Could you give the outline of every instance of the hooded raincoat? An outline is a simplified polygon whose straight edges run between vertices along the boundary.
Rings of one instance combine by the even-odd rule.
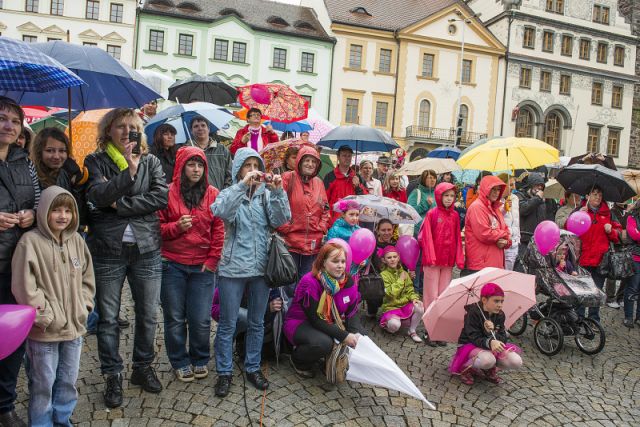
[[[224,221],[225,237],[222,255],[218,268],[219,274],[224,277],[243,278],[263,276],[266,268],[271,234],[271,229],[282,226],[292,218],[286,193],[283,189],[269,190],[261,183],[254,187],[250,187],[241,181],[238,176],[240,170],[245,161],[251,157],[259,159],[260,170],[264,172],[265,168],[263,161],[255,150],[248,148],[240,148],[236,153],[232,166],[232,177],[234,184],[221,192],[211,207],[213,214]]]
[[[347,196],[356,195],[369,194],[366,186],[361,183],[355,187],[353,184],[353,178],[357,176],[353,167],[350,168],[348,174],[344,175],[340,170],[339,166],[336,166],[333,171],[329,172],[324,178],[324,183],[328,199],[329,205],[331,207],[338,201]],[[331,225],[340,217],[340,212],[331,212]]]
[[[72,194],[58,186],[51,186],[42,192],[37,212],[37,228],[24,234],[18,243],[12,261],[12,291],[17,303],[36,307],[36,319],[29,335],[30,339],[43,342],[71,341],[86,334],[86,321],[88,314],[94,308],[95,282],[91,255],[83,238],[76,231],[78,227],[78,209],[74,198],[74,217],[70,224],[61,234],[60,241],[52,232],[48,223],[48,214],[53,201],[59,194],[67,194],[73,198]]]
[[[596,212],[590,208],[586,212],[591,218],[592,223],[587,232],[581,235],[580,239],[582,243],[582,252],[579,260],[579,264],[584,267],[597,267],[602,260],[603,256],[609,249],[609,243],[619,243],[619,231],[622,229],[620,224],[612,220],[610,209],[606,201],[602,200],[600,206]],[[604,229],[605,224],[611,224],[612,228],[610,233],[606,233]],[[584,201],[583,206],[588,202]]]

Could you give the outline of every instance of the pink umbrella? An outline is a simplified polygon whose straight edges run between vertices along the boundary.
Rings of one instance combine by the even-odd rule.
[[[309,141],[315,144],[323,137],[336,127],[330,122],[322,117],[320,113],[316,110],[310,107],[308,111],[308,116],[306,120],[313,128],[309,133]]]
[[[487,283],[492,282],[497,284],[505,291],[505,299],[503,308],[506,318],[505,325],[507,329],[536,303],[535,290],[535,276],[496,268],[485,268],[479,272],[452,281],[442,294],[430,305],[422,317],[430,339],[436,341],[457,342],[464,324],[465,306],[479,301],[481,288]]]

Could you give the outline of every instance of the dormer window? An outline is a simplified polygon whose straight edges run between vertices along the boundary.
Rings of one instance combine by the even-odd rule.
[[[350,12],[356,14],[367,16],[371,17],[372,15],[363,7],[356,7],[352,9],[351,8]]]
[[[267,20],[268,23],[275,26],[280,27],[288,27],[290,24],[282,18],[277,16],[270,16]]]
[[[239,13],[236,9],[232,8],[224,8],[219,12],[221,16],[235,15],[239,18],[241,19],[244,18],[242,14]]]
[[[315,31],[315,27],[314,27],[309,23],[305,21],[299,21],[294,24],[294,25],[298,30],[307,31]]]
[[[197,5],[195,3],[189,2],[183,2],[179,4],[178,3],[177,8],[192,12],[200,12],[201,8]]]
[[[164,7],[173,7],[175,6],[173,2],[169,0],[151,0],[149,3],[150,5]]]

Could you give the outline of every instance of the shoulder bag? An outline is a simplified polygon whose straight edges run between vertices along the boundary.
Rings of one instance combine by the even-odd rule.
[[[612,280],[619,280],[634,276],[634,261],[633,261],[631,248],[627,247],[621,247],[616,249],[610,241],[610,248],[603,256],[602,260],[596,269],[598,273]]]
[[[296,282],[298,274],[296,265],[283,240],[271,229],[271,239],[267,259],[267,264],[265,272],[265,280],[267,285],[271,288],[275,288],[286,285],[289,285]],[[269,223],[268,213],[266,207],[266,197],[264,192],[262,198],[262,204],[267,223]]]
[[[364,272],[358,280],[358,290],[362,299],[366,301],[373,300],[378,300],[383,298],[385,294],[384,282],[380,274],[376,269],[373,262],[370,260],[369,264]]]

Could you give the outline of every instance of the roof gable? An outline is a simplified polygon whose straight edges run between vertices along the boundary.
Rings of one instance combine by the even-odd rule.
[[[119,42],[123,43],[126,42],[126,39],[116,32],[115,31],[103,36],[103,40],[110,41]]]
[[[40,27],[35,24],[31,22],[27,22],[27,23],[21,25],[17,27],[18,30],[22,32],[32,32],[39,33],[42,31]]]
[[[101,36],[96,32],[90,29],[84,31],[79,34],[79,37],[83,39],[91,39],[96,40],[94,39],[100,40]]]
[[[50,25],[52,26],[47,27],[42,30],[43,33],[58,35],[65,35],[66,31],[63,30],[59,27],[55,25]]]

